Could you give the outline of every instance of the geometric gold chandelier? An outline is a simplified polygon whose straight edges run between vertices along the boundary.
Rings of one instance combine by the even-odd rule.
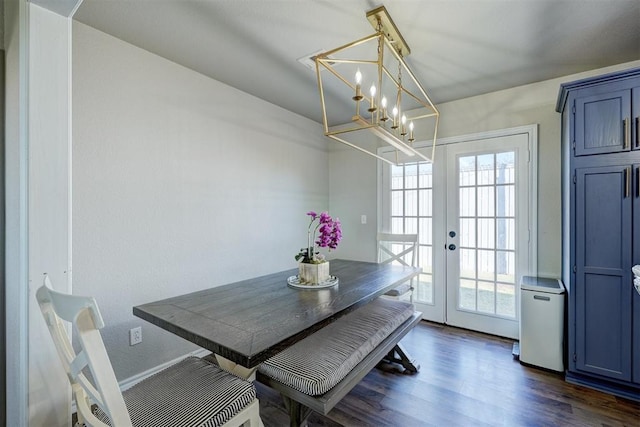
[[[391,164],[422,161],[433,161],[438,127],[439,113],[424,89],[406,63],[404,59],[411,51],[383,5],[366,13],[366,17],[375,29],[375,33],[332,50],[318,54],[315,58],[317,78],[322,110],[325,136],[375,157]],[[378,141],[383,141],[396,149],[395,162],[377,154]],[[416,150],[413,145],[417,135],[424,141],[431,139],[432,144],[425,155],[424,149]],[[340,115],[336,121],[334,111],[344,110],[346,104],[348,114]],[[334,117],[332,124],[329,117]]]

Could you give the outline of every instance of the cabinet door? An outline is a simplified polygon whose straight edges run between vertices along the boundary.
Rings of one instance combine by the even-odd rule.
[[[629,284],[631,280],[632,209],[631,166],[625,165],[576,169],[575,230],[576,241],[575,326],[575,360],[577,369],[621,380],[631,381],[632,304]]]
[[[576,156],[628,151],[630,149],[632,124],[631,117],[631,89],[626,89],[618,91],[576,98],[575,103],[575,132],[574,136]]]

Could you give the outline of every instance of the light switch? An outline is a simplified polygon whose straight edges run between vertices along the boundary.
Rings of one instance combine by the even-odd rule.
[[[361,224],[366,224],[367,222],[367,216],[363,214],[362,216],[361,214]]]

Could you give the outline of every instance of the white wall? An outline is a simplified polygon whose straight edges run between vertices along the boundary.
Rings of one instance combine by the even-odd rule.
[[[294,255],[306,242],[307,210],[327,210],[329,195],[329,169],[327,145],[319,124],[251,96],[74,21],[73,32],[73,235],[74,293],[96,296],[107,325],[102,333],[117,377],[121,380],[191,351],[196,347],[132,315],[132,306],[180,294],[295,267]],[[143,326],[143,343],[129,347],[127,330],[139,325]]]
[[[555,112],[555,105],[560,83],[619,70],[640,66],[640,61],[629,63],[514,88],[438,105],[441,114],[438,138],[450,137],[533,124],[539,124],[538,169],[538,275],[561,277],[561,183],[560,179],[561,165],[560,153],[561,133],[560,114]],[[353,156],[347,162],[342,151],[332,149],[330,153],[331,186],[330,203],[332,211],[344,211],[356,214],[369,212],[368,218],[371,223],[377,222],[377,212],[372,209],[372,198],[377,197],[377,181],[373,179],[354,179],[356,172],[360,176],[375,176],[375,164],[367,155]],[[360,253],[353,258],[375,260],[375,237],[360,239]],[[350,196],[354,194],[367,194],[365,198]],[[355,227],[356,219],[350,219]],[[428,88],[428,80],[423,84]]]

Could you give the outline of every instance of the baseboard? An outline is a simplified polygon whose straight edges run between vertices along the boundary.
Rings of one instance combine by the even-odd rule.
[[[177,363],[188,357],[194,356],[201,358],[211,354],[211,352],[205,349],[198,349],[187,354],[164,363],[142,372],[119,382],[119,387],[122,392],[132,387],[143,380]],[[77,411],[75,400],[72,400],[72,405],[71,410],[73,414]]]
[[[575,372],[567,371],[566,373],[565,380],[569,383],[583,386],[603,392],[628,399],[636,402],[640,402],[640,389],[636,386],[631,387],[623,384],[617,384],[613,382],[599,379],[594,377],[585,376]]]

